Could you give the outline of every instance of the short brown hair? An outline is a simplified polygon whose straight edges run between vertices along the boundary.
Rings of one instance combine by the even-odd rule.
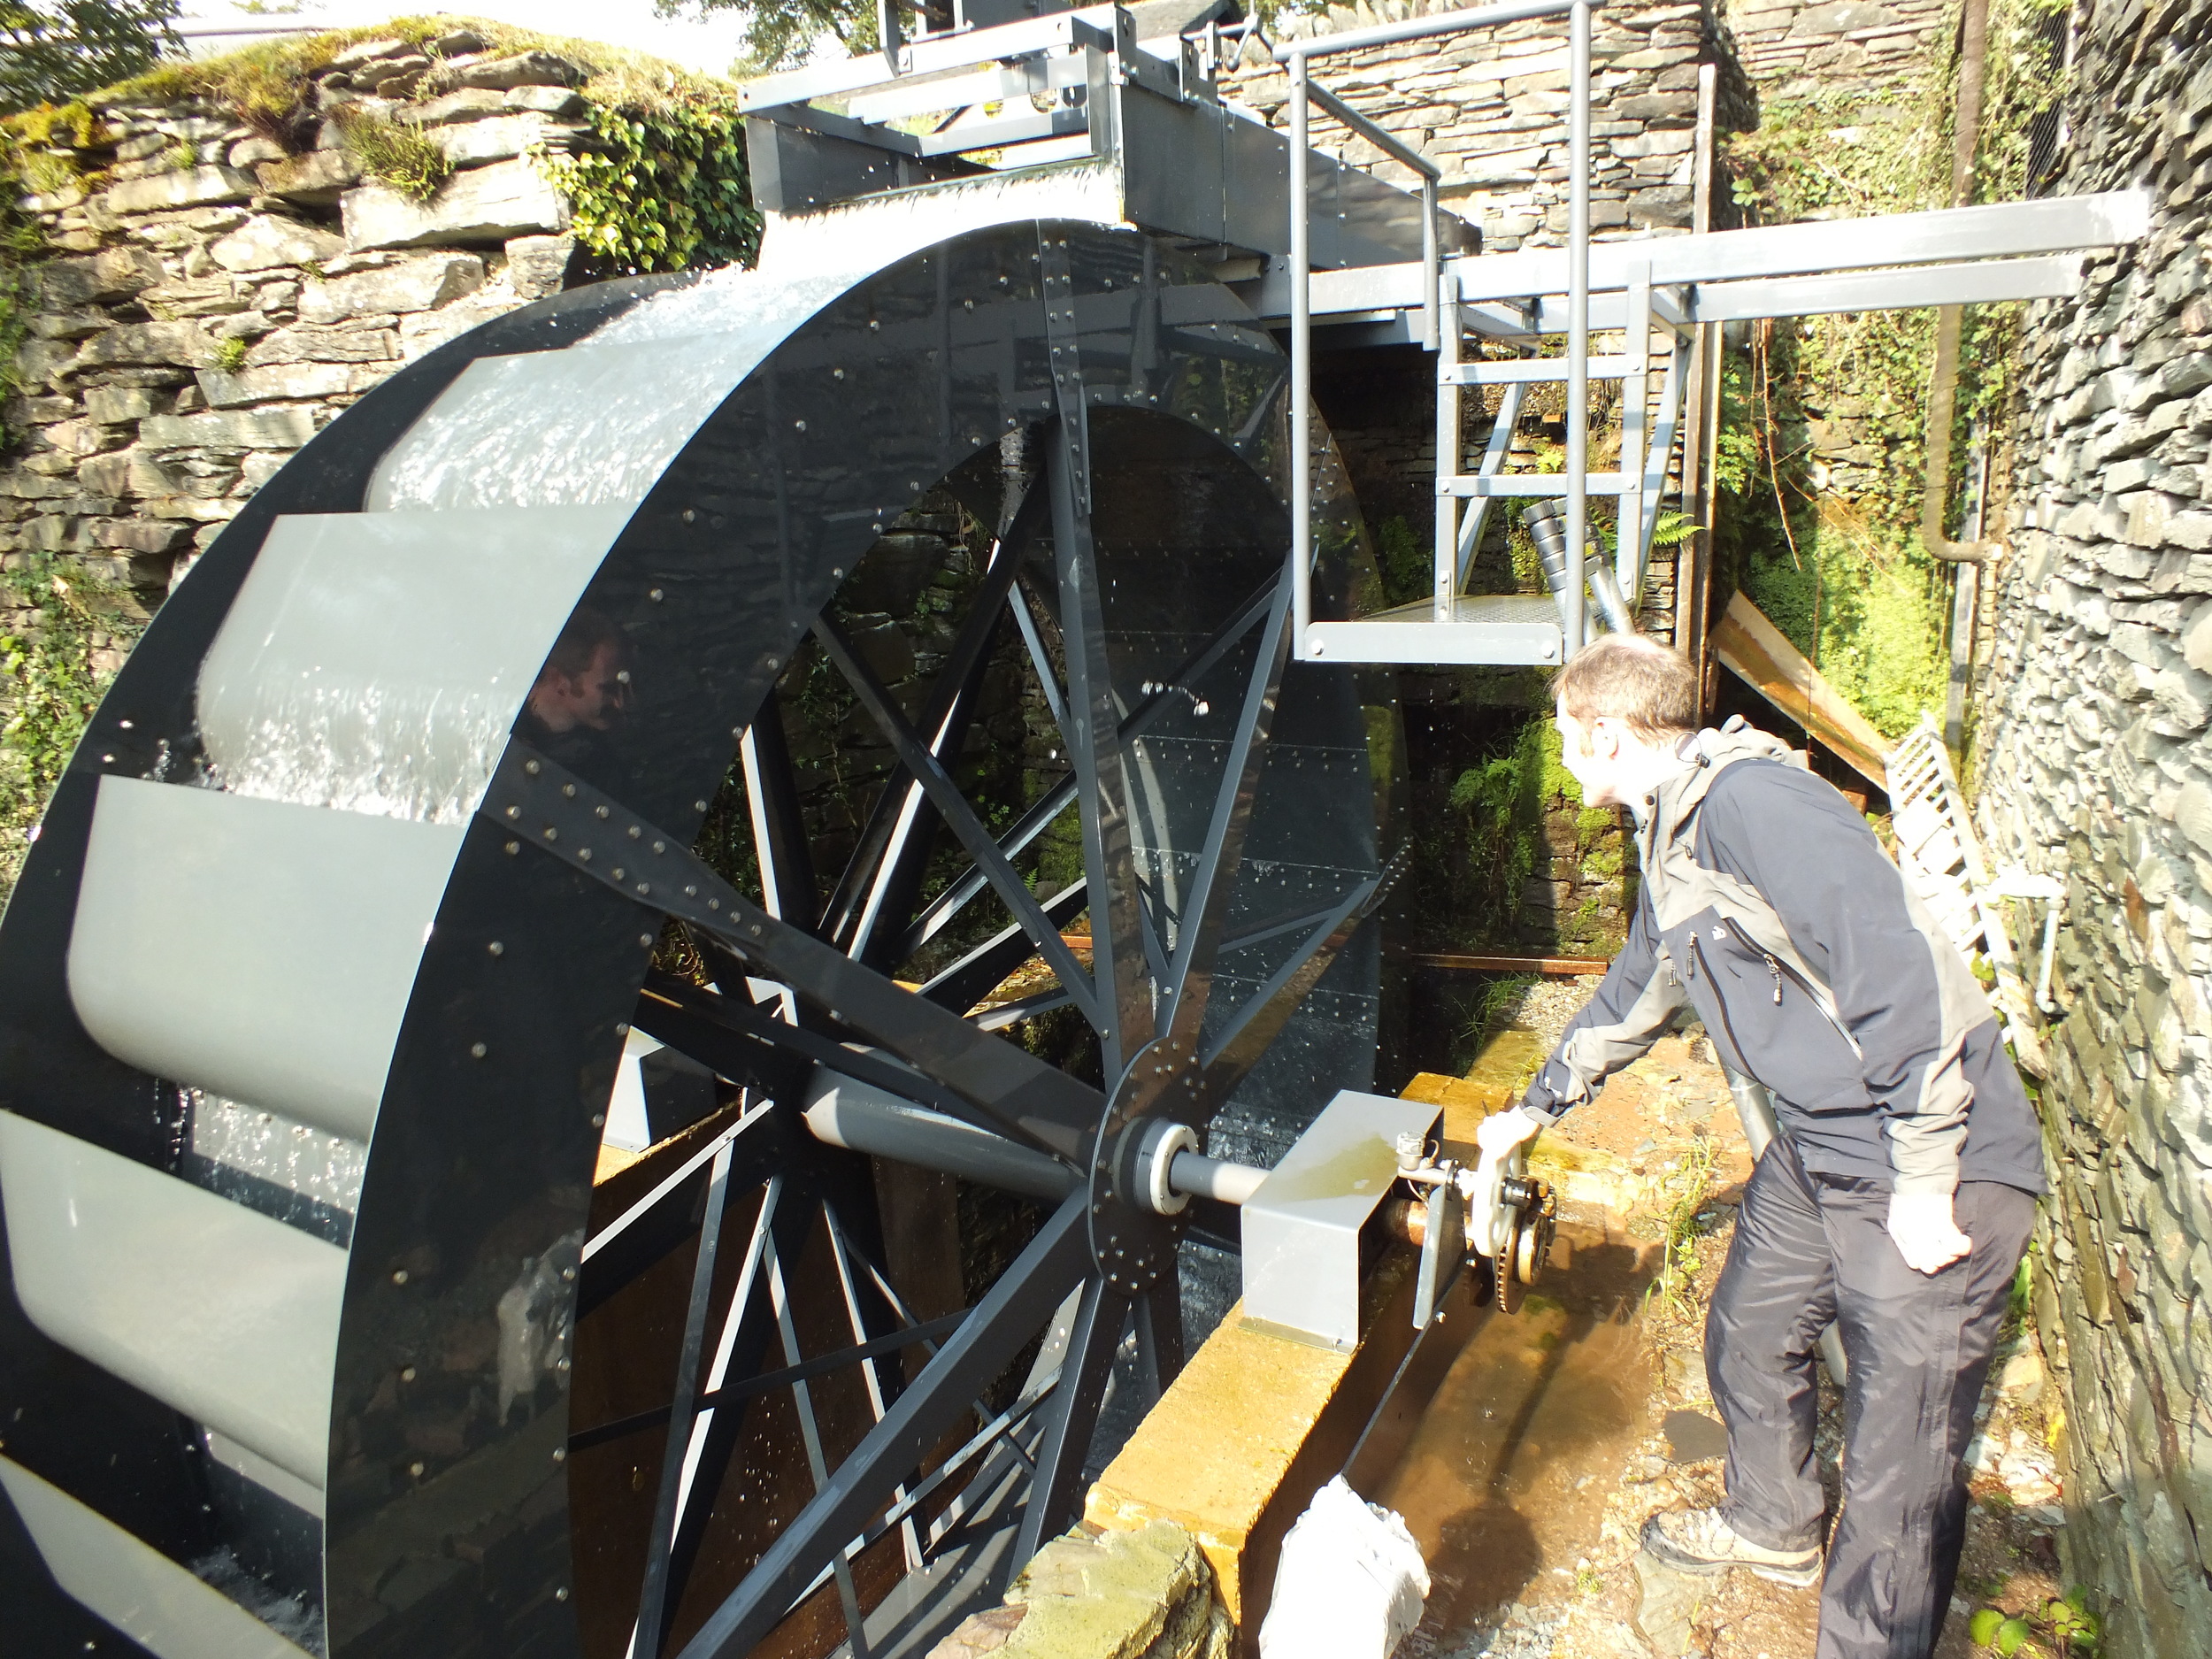
[[[619,658],[626,655],[627,637],[610,618],[589,606],[579,606],[566,623],[541,672],[541,679],[554,675],[572,680],[588,672],[601,649],[611,648]]]
[[[1552,680],[1553,699],[1566,714],[1583,724],[1602,717],[1622,720],[1637,738],[1647,742],[1697,728],[1701,701],[1695,670],[1680,653],[1645,635],[1609,634],[1586,644]]]

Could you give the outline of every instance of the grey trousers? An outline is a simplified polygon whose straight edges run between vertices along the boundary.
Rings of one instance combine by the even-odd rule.
[[[2001,1183],[1962,1182],[1954,1203],[1957,1225],[1974,1242],[1969,1256],[1931,1277],[1909,1267],[1886,1230],[1889,1191],[1871,1182],[1808,1175],[1786,1137],[1777,1137],[1755,1170],[1707,1320],[1706,1362],[1710,1390],[1729,1436],[1724,1517],[1745,1538],[1772,1549],[1815,1548],[1823,1541],[1824,1497],[1815,1463],[1815,1345],[1824,1325],[1839,1324],[1847,1362],[1842,1507],[1829,1545],[1822,1596],[1818,1659],[1927,1659],[1943,1627],[1962,1545],[1967,1494],[1962,1457],[2015,1273],[2035,1217],[2034,1196]]]

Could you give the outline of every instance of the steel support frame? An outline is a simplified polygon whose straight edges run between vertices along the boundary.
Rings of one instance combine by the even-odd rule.
[[[1507,3],[1279,44],[1273,57],[1286,66],[1289,81],[1289,246],[1287,273],[1290,288],[1291,531],[1288,564],[1292,591],[1292,656],[1298,661],[1323,657],[1326,646],[1312,631],[1311,263],[1309,140],[1310,107],[1316,104],[1422,177],[1424,233],[1419,296],[1425,349],[1440,350],[1443,331],[1442,266],[1438,222],[1438,165],[1312,81],[1310,58],[1570,12],[1579,22],[1582,72],[1575,81],[1583,156],[1571,188],[1587,230],[1588,17],[1594,0],[1510,0]],[[1448,526],[1437,535],[1438,608],[1448,613],[1450,602],[1442,574],[1457,548]],[[1443,413],[1439,411],[1439,467],[1445,465]],[[1453,465],[1457,461],[1456,424],[1448,440]]]

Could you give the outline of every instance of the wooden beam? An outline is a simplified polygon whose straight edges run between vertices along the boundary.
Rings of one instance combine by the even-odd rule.
[[[1576,976],[1603,973],[1610,967],[1610,959],[1484,954],[1424,952],[1409,950],[1396,953],[1414,966],[1463,972],[1520,972],[1557,976]]]
[[[1893,745],[1828,683],[1796,648],[1740,591],[1732,596],[1724,615],[1712,634],[1712,645],[1721,662],[1770,703],[1886,793],[1887,787],[1885,758]]]

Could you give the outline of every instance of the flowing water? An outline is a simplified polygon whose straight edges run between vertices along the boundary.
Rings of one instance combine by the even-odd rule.
[[[1398,1649],[1404,1659],[1479,1654],[1510,1611],[1561,1601],[1578,1593],[1578,1571],[1599,1538],[1605,1502],[1638,1442],[1646,1436],[1652,1371],[1640,1323],[1644,1288],[1656,1263],[1656,1248],[1594,1217],[1562,1223],[1551,1268],[1516,1313],[1485,1308],[1392,1469],[1368,1479],[1363,1495],[1402,1513],[1430,1566],[1432,1586],[1422,1624]],[[1487,1042],[1467,1080],[1495,1089],[1502,1107],[1550,1046],[1547,1035],[1510,1026]]]

